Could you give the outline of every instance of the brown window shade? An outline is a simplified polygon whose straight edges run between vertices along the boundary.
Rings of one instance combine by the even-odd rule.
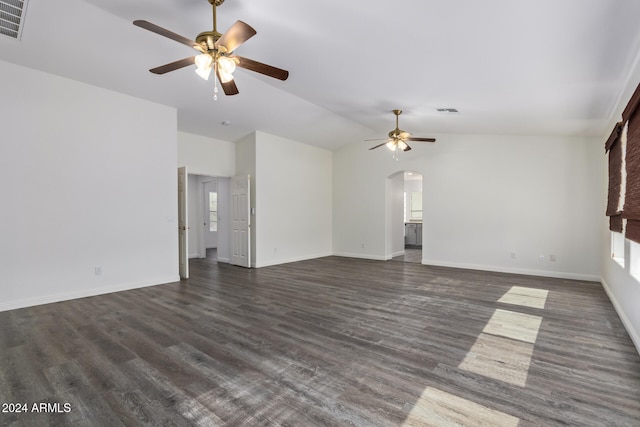
[[[630,100],[627,105],[622,114],[623,122],[625,122],[630,119],[631,116],[637,111],[640,104],[640,84],[636,89]]]
[[[625,231],[625,236],[626,238],[635,242],[640,243],[640,220],[627,220]]]
[[[632,111],[629,116],[626,150],[626,189],[622,217],[628,220],[625,235],[629,239],[640,243],[640,111]]]
[[[614,215],[609,217],[609,227],[610,231],[621,233],[623,232],[623,224],[622,215]]]
[[[608,199],[606,215],[610,217],[610,231],[622,232],[622,220],[621,213],[618,208],[620,199],[621,183],[622,173],[621,175],[622,159],[622,146],[620,139],[622,127],[622,123],[618,123],[605,144],[605,149],[609,154],[609,176]]]

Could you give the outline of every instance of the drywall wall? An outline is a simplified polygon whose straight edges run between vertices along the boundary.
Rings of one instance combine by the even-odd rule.
[[[178,132],[178,166],[186,166],[189,174],[230,177],[235,175],[235,152],[236,148],[234,143],[192,134],[183,132]]]
[[[202,225],[203,221],[203,197],[202,176],[189,174],[187,184],[187,203],[188,207],[187,212],[188,219],[187,223],[188,229],[188,258],[203,258],[204,254],[202,253],[203,241],[203,229]]]
[[[255,221],[256,231],[256,267],[332,255],[332,177],[332,152],[262,132],[256,132],[256,180],[255,203],[256,211]]]
[[[251,215],[252,267],[260,267],[330,255],[332,251],[331,241],[332,223],[331,201],[332,197],[332,155],[330,151],[311,146],[261,132],[255,132],[236,143],[236,165],[237,175],[251,175],[251,206],[256,212]]]
[[[176,110],[167,107],[5,62],[0,62],[0,74],[5,82],[0,109],[2,116],[2,142],[0,146],[0,174],[3,184],[3,207],[0,211],[0,270],[0,311],[8,309],[174,281],[178,279],[176,168],[177,145]]]
[[[385,204],[386,214],[386,229],[385,258],[389,259],[405,254],[404,245],[405,222],[404,219],[404,203],[405,185],[404,172],[399,172],[386,179],[386,197],[387,203]]]
[[[441,135],[436,144],[414,144],[412,152],[402,153],[396,162],[387,150],[368,151],[362,144],[350,144],[334,152],[334,223],[333,242],[335,255],[385,259],[385,179],[396,172],[406,170],[417,171],[423,175],[423,263],[427,264],[597,280],[601,271],[601,248],[602,183],[601,140],[589,138],[509,136],[503,135]]]

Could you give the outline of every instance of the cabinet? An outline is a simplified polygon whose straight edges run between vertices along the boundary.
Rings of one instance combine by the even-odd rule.
[[[410,246],[422,246],[422,223],[405,223],[405,245]]]

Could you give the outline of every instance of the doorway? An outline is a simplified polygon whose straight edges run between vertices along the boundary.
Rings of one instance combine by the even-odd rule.
[[[211,176],[195,174],[189,174],[187,191],[188,197],[188,250],[189,258],[207,258],[212,257],[221,262],[230,263],[230,258],[229,181],[228,177]]]
[[[391,175],[387,178],[386,205],[386,258],[395,261],[418,263],[422,263],[423,233],[423,197],[422,174],[414,171],[401,171]]]

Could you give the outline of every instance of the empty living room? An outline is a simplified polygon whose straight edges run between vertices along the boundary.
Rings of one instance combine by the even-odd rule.
[[[0,0],[1,174],[4,183],[0,243],[0,426],[640,426],[640,26],[640,2],[629,0],[398,2],[381,1],[321,2],[222,0],[64,1]]]

